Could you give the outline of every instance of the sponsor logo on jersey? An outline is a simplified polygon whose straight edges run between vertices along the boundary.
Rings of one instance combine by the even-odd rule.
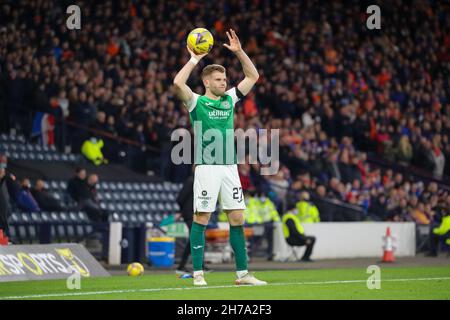
[[[209,111],[208,114],[209,118],[214,119],[220,119],[218,118],[224,119],[229,117],[230,113],[230,111],[218,110],[212,110],[214,111]]]
[[[205,190],[202,191],[202,196],[206,196],[207,195],[207,191]]]

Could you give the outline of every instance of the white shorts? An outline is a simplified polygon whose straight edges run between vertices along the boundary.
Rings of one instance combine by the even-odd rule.
[[[195,169],[194,180],[194,212],[206,212],[213,213],[216,209],[217,200],[219,199],[222,209],[227,210],[236,210],[240,209],[244,210],[246,207],[241,184],[236,164],[231,165],[197,165]]]

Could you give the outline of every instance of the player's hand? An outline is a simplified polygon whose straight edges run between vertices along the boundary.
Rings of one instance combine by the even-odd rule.
[[[225,47],[231,51],[235,53],[242,50],[242,48],[238,37],[233,29],[229,29],[231,30],[226,32],[228,38],[230,42],[230,44],[224,44]]]
[[[191,57],[193,57],[198,60],[202,59],[203,57],[207,55],[207,53],[203,54],[197,54],[192,51],[187,45],[186,47]]]

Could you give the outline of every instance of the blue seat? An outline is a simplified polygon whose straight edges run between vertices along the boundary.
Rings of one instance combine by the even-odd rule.
[[[156,212],[158,209],[156,203],[153,202],[149,204],[149,208],[152,212]]]
[[[158,203],[157,206],[157,210],[160,211],[164,211],[165,209],[164,204],[162,203]]]
[[[141,224],[146,222],[146,217],[145,213],[140,213],[138,214],[137,215],[137,219],[140,224],[141,222]]]
[[[118,212],[122,212],[125,211],[124,205],[121,203],[117,203],[117,210]]]
[[[137,215],[135,213],[131,213],[128,215],[129,221],[130,223],[137,224],[138,222]]]
[[[133,203],[132,206],[133,211],[137,213],[141,211],[141,209],[138,203]]]
[[[144,194],[140,193],[136,193],[136,200],[141,202],[145,200]]]
[[[150,208],[149,210],[149,207],[147,203],[141,203],[140,207],[140,211],[145,213],[149,212]]]
[[[136,192],[132,191],[128,191],[128,196],[131,201],[137,201],[137,197]]]
[[[160,194],[155,192],[154,194],[153,192],[153,200],[159,202],[157,201],[161,201],[161,197]]]
[[[154,201],[154,198],[152,193],[150,192],[144,194],[144,199],[147,201]]]
[[[115,182],[110,182],[109,185],[109,190],[114,191],[118,190],[118,188]]]
[[[122,200],[121,195],[119,192],[114,192],[116,193],[112,193],[112,200],[118,202]]]
[[[109,211],[113,212],[117,210],[117,209],[115,204],[111,202],[112,203],[108,203],[106,207]],[[102,202],[101,206],[103,204]]]
[[[108,201],[112,201],[112,194],[109,192],[104,192],[103,195],[105,200]]]
[[[163,192],[161,193],[160,194],[160,200],[163,201],[167,201],[168,199],[168,194]]]
[[[129,218],[127,213],[124,213],[120,214],[120,221],[124,223],[128,223],[129,222]]]
[[[112,219],[110,219],[114,222],[119,222],[121,221],[120,216],[118,213],[113,213],[112,215]]]
[[[132,205],[129,203],[125,203],[124,208],[126,212],[130,212],[133,211]]]

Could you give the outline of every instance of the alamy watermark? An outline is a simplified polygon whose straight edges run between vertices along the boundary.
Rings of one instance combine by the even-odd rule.
[[[260,175],[273,175],[277,173],[280,165],[279,158],[279,129],[273,129],[270,130],[264,129],[257,130],[252,128],[244,131],[243,129],[228,129],[224,131],[212,128],[202,132],[202,121],[194,121],[194,164],[230,164],[234,163],[235,152],[234,143],[236,138],[236,163],[239,164],[261,164]],[[192,159],[191,146],[192,140],[191,133],[186,129],[180,128],[173,131],[171,137],[171,141],[179,142],[173,148],[171,154],[171,159],[174,164],[192,164]],[[246,141],[248,141],[248,150],[246,147]],[[248,163],[246,160],[248,155]]]
[[[73,273],[67,278],[66,282],[66,286],[68,290],[81,290],[81,274],[79,270],[74,266],[72,266],[68,269],[71,270]]]
[[[370,275],[367,281],[367,288],[370,290],[377,289],[381,289],[381,269],[379,266],[375,265],[371,265],[367,268],[366,273]]]

